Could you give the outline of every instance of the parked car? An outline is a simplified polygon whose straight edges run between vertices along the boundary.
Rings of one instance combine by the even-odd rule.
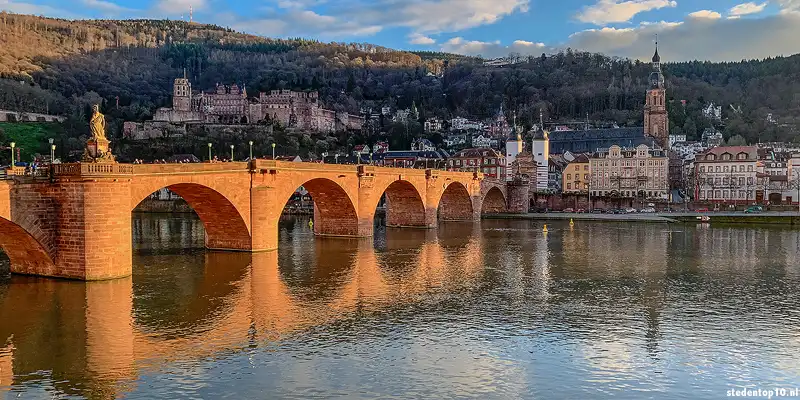
[[[654,213],[656,212],[655,208],[651,207],[647,207],[640,210],[641,213]]]
[[[596,214],[601,214],[605,212],[605,210],[597,208],[598,209],[595,209],[591,210],[591,213]]]
[[[573,213],[574,211],[574,209],[572,208],[567,208],[563,210],[563,212],[568,213]]]
[[[614,209],[610,212],[613,214],[624,214],[625,212],[625,210],[623,209]]]
[[[579,213],[585,213],[586,211],[586,210],[582,208],[579,208],[574,212]]]
[[[700,212],[707,212],[710,210],[706,207],[702,207],[704,208],[699,208],[695,211]]]
[[[758,213],[763,211],[763,208],[760,206],[751,206],[745,210],[745,213]]]
[[[626,213],[635,213],[638,211],[634,208],[627,208],[623,211]]]

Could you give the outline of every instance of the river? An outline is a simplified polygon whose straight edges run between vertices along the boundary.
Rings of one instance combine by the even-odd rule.
[[[443,224],[436,230],[390,229],[378,227],[374,239],[316,239],[302,216],[281,221],[279,251],[255,254],[204,251],[202,222],[187,216],[134,215],[134,275],[128,279],[88,283],[15,276],[0,281],[0,397],[19,398],[348,398],[525,398],[720,399],[731,389],[800,388],[800,230],[760,227],[579,222],[572,228],[565,222],[551,224],[545,235],[540,221],[491,221]]]

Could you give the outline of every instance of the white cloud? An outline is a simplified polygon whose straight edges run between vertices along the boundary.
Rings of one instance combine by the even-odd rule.
[[[61,9],[46,5],[29,3],[6,0],[0,0],[0,11],[6,11],[20,14],[41,15],[52,16],[71,19],[81,17],[74,13]]]
[[[741,16],[755,14],[762,12],[766,7],[768,3],[766,2],[759,4],[752,2],[744,3],[732,7],[729,11],[730,16]]]
[[[519,53],[523,55],[536,55],[554,51],[544,44],[521,40],[516,40],[510,45],[504,45],[497,41],[492,42],[474,41],[466,40],[460,37],[455,37],[442,44],[441,50],[447,52],[471,55],[480,55],[485,58],[491,58],[504,57],[511,53]]]
[[[722,17],[720,13],[718,12],[713,11],[709,10],[700,10],[689,14],[689,17],[696,18],[714,19],[718,19]]]
[[[703,60],[718,61],[735,61],[746,59],[762,58],[779,55],[788,55],[800,52],[800,43],[796,39],[800,34],[800,14],[788,13],[756,19],[723,19],[689,18],[682,23],[668,23],[642,24],[634,28],[622,29],[607,28],[598,30],[588,30],[572,34],[565,45],[578,49],[646,60],[652,56],[654,35],[658,33],[660,54],[665,61]],[[691,41],[691,46],[686,46],[687,40]]]
[[[436,43],[436,40],[427,36],[418,33],[414,33],[410,35],[409,36],[409,43],[413,44],[424,45],[431,45]]]
[[[626,1],[616,0],[599,0],[595,5],[585,7],[576,17],[579,21],[590,23],[597,25],[605,25],[611,23],[618,23],[629,22],[636,15],[643,12],[669,7],[677,7],[677,2],[673,0],[630,0]]]
[[[208,5],[207,0],[159,0],[155,5],[155,10],[159,12],[171,15],[184,14],[188,15],[190,7],[195,11],[199,11],[205,9]]]
[[[309,36],[330,40],[334,40],[341,37],[370,36],[380,31],[382,27],[375,25],[360,24],[353,21],[327,15],[321,15],[309,10],[292,10],[288,12],[259,19],[242,20],[240,16],[228,15],[220,16],[220,22],[227,24],[235,29],[249,33],[272,37]]]
[[[107,14],[116,15],[125,12],[132,11],[131,9],[121,6],[115,3],[109,1],[99,0],[82,0],[83,4],[88,7],[102,12]]]

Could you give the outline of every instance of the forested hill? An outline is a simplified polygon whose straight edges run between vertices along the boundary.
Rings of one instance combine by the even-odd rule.
[[[245,84],[251,96],[270,89],[319,90],[323,103],[332,108],[356,112],[366,107],[392,106],[405,109],[415,103],[424,116],[491,118],[503,104],[509,119],[514,112],[521,125],[536,123],[540,109],[548,120],[561,122],[591,120],[599,124],[640,125],[650,65],[641,62],[567,50],[562,53],[517,59],[515,64],[501,68],[484,66],[481,59],[437,52],[403,52],[363,43],[325,43],[301,39],[271,39],[239,33],[219,26],[164,20],[107,20],[73,21],[0,13],[0,78],[0,108],[63,114],[78,122],[86,118],[87,105],[100,102],[117,134],[122,121],[149,119],[156,107],[169,104],[172,81],[186,69],[196,89],[211,89],[217,82]],[[667,80],[671,130],[695,138],[714,123],[728,137],[740,135],[747,141],[795,140],[800,121],[800,56],[731,63],[664,63]],[[713,122],[703,117],[700,111],[709,101],[723,106],[723,122]],[[767,114],[772,114],[777,123],[767,122]]]

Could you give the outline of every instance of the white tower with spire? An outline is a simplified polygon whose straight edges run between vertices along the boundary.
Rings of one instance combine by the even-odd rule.
[[[535,187],[537,191],[543,191],[548,189],[549,185],[549,181],[548,177],[549,173],[549,135],[544,126],[543,121],[543,114],[540,109],[540,123],[539,130],[534,133],[531,152],[534,160],[537,166],[536,171],[536,178]]]

